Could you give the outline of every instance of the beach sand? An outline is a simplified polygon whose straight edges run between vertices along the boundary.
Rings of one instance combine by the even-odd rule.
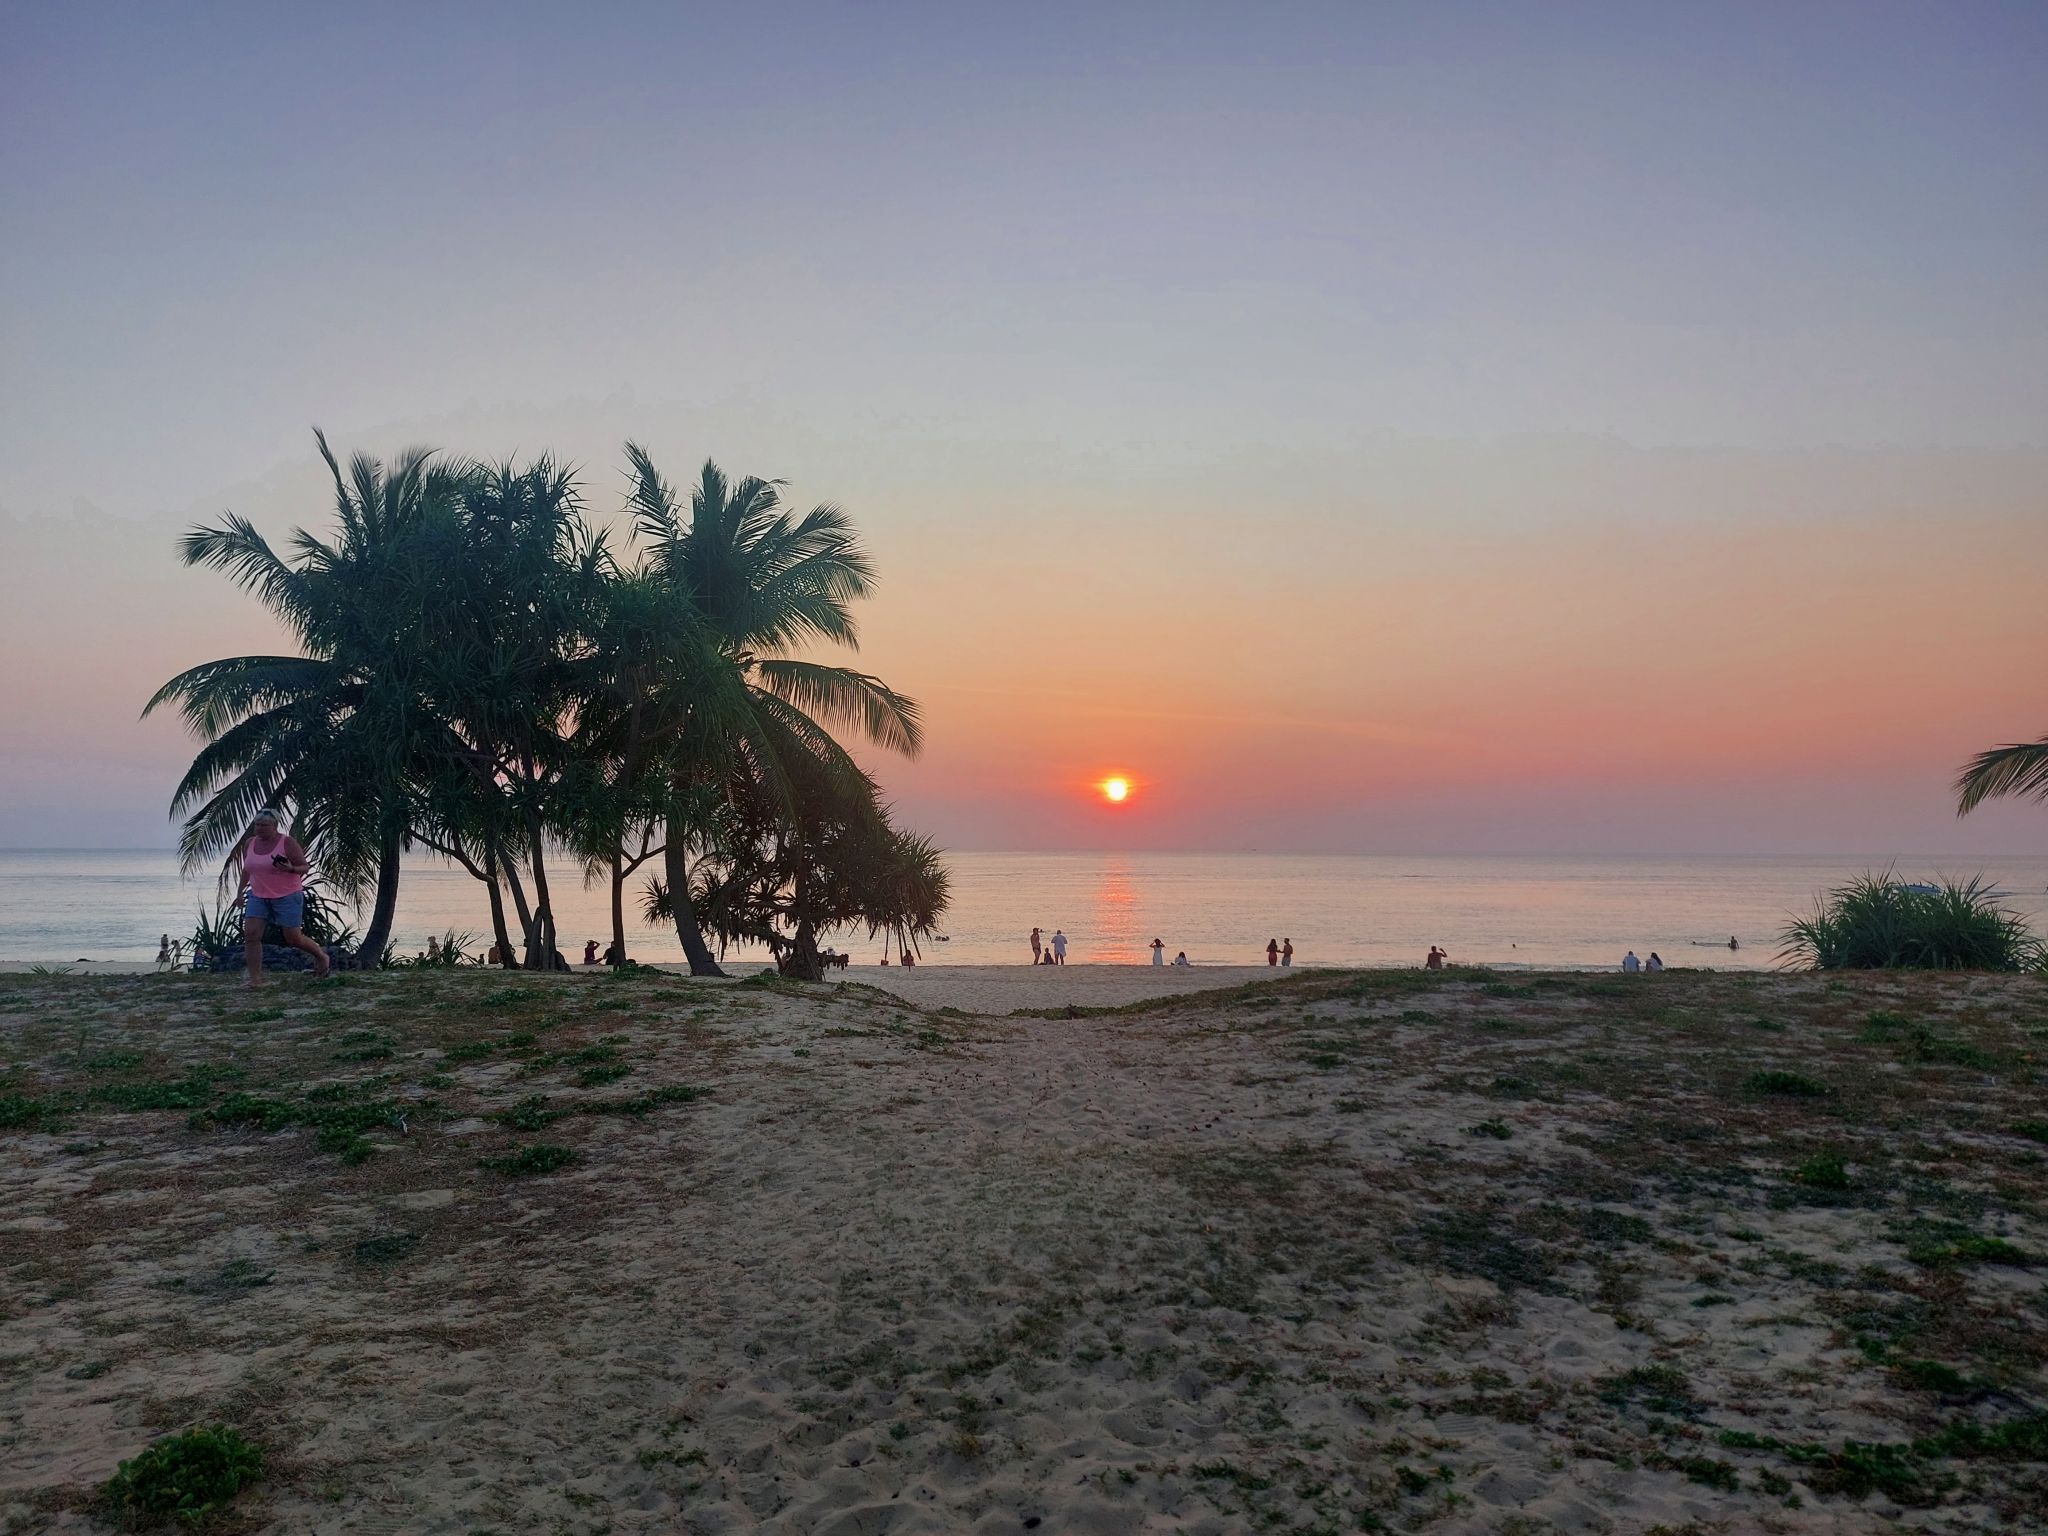
[[[875,967],[833,987],[436,972],[284,981],[252,1000],[218,978],[9,978],[0,983],[0,1277],[0,1531],[106,1532],[95,1488],[153,1437],[198,1423],[233,1423],[269,1451],[231,1520],[260,1532],[1210,1532],[1384,1529],[1477,1532],[2021,1530],[2048,1517],[2048,1474],[2031,1451],[2048,1357],[2048,1176],[2036,1131],[2048,988],[2023,979],[1355,973]],[[486,1165],[540,1145],[574,1159],[535,1177]],[[1939,1448],[1874,1463],[1844,1447],[1942,1437]]]

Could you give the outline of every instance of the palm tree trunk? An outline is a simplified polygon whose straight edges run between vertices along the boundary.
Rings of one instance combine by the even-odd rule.
[[[545,834],[537,818],[532,818],[529,830],[529,854],[535,889],[533,924],[528,936],[527,969],[551,970],[557,948],[551,902],[545,870]]]
[[[623,910],[624,866],[620,851],[615,848],[612,853],[610,890],[611,902],[612,937],[615,964],[624,964],[626,959],[625,927]]]
[[[533,925],[533,918],[523,884],[519,876],[516,861],[500,861],[505,880],[513,898],[514,909],[519,921],[522,932],[521,950],[530,941]],[[510,955],[512,951],[508,949],[506,954]]]
[[[395,905],[398,891],[403,840],[402,829],[388,831],[380,852],[376,894],[371,919],[359,943],[358,960],[373,967],[380,963],[389,941],[395,915]]]
[[[676,827],[672,823],[664,854],[665,872],[677,934],[693,976],[725,976],[710,952],[696,921],[689,897],[689,875],[686,849]]]
[[[511,969],[516,964],[507,926],[503,896],[496,876],[495,861],[492,861],[487,882],[494,939],[500,965]]]

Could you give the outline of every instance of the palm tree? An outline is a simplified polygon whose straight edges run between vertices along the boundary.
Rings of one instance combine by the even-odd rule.
[[[1958,816],[1965,815],[1986,800],[2007,795],[2048,802],[2048,735],[2035,742],[2003,745],[1982,752],[1967,764],[1953,786],[1959,795]]]
[[[677,496],[642,447],[626,444],[634,481],[629,503],[647,550],[643,571],[674,603],[679,665],[656,668],[641,709],[645,746],[632,772],[658,771],[665,791],[665,876],[668,904],[693,974],[720,974],[691,905],[689,855],[708,842],[707,802],[739,778],[787,805],[793,764],[805,760],[851,782],[866,778],[831,734],[831,726],[849,728],[874,745],[913,757],[922,747],[919,706],[869,674],[798,657],[791,651],[818,644],[858,647],[851,603],[872,593],[874,572],[845,513],[825,504],[798,517],[782,507],[779,483],[749,477],[732,484],[713,462],[704,464],[685,520]]]
[[[358,900],[373,886],[376,900],[359,948],[374,961],[388,944],[417,775],[439,732],[423,692],[427,620],[436,604],[435,578],[459,532],[452,516],[470,471],[438,462],[428,449],[408,449],[387,467],[361,453],[343,470],[318,429],[315,438],[334,483],[337,529],[330,542],[299,528],[291,537],[292,559],[278,555],[248,520],[234,515],[190,531],[180,546],[185,564],[212,566],[258,596],[292,631],[303,654],[238,656],[187,669],[160,687],[142,713],[173,703],[205,743],[173,794],[172,814],[185,816],[179,847],[188,872],[237,847],[256,808],[273,803],[295,810],[295,829],[333,886]]]

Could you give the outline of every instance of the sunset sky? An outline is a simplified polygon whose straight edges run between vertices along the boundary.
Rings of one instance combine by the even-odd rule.
[[[628,436],[684,480],[707,455],[853,513],[881,566],[861,663],[926,703],[931,743],[921,762],[877,764],[906,821],[953,847],[1933,854],[2048,853],[2048,808],[1996,805],[1957,823],[1947,781],[1974,750],[2048,732],[2048,9],[2037,5],[1566,6],[561,6],[91,7],[11,3],[0,24],[0,847],[166,845],[165,802],[191,747],[175,722],[135,718],[156,683],[192,662],[279,643],[256,603],[174,559],[178,531],[232,508],[275,535],[328,514],[312,424],[348,451],[427,443],[483,458],[549,449],[583,466],[593,511],[616,514]],[[1094,787],[1115,773],[1134,787],[1115,808]]]

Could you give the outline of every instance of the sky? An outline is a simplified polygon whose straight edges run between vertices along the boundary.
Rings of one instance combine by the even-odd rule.
[[[1894,854],[2048,852],[2048,807],[1996,805],[1957,822],[1948,781],[1979,748],[2048,734],[2048,11],[2037,5],[789,5],[81,6],[0,4],[0,847],[167,845],[167,799],[193,743],[139,706],[177,668],[278,644],[274,623],[218,576],[177,565],[176,534],[231,509],[276,536],[329,510],[310,430],[378,455],[418,442],[485,459],[549,450],[581,466],[593,514],[617,516],[628,437],[682,480],[707,456],[853,514],[882,571],[857,662],[925,703],[930,741],[920,761],[874,763],[904,819],[950,847]],[[1114,773],[1136,788],[1113,809],[1092,788]]]

